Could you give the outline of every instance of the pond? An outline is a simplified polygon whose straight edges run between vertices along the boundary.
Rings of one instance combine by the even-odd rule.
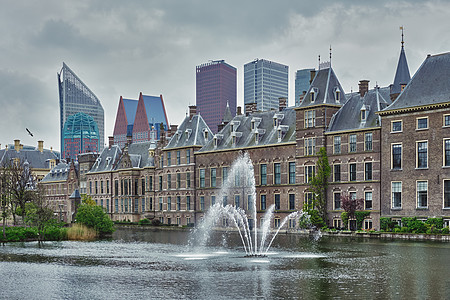
[[[234,233],[216,233],[207,248],[199,249],[189,246],[190,232],[174,230],[142,230],[118,229],[111,240],[91,242],[47,242],[42,248],[35,243],[13,243],[0,246],[0,299],[255,299],[274,299],[297,298],[306,299],[329,298],[421,298],[444,299],[450,296],[450,243],[437,242],[388,241],[375,239],[324,237],[318,239],[290,234],[282,234],[277,237],[267,256],[251,258],[245,257],[238,235]]]

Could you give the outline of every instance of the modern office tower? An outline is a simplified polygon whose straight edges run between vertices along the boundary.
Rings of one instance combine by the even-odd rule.
[[[296,71],[295,82],[295,106],[299,106],[300,105],[302,100],[303,100],[304,94],[309,88],[311,79],[311,71],[314,71],[314,69],[302,69]]]
[[[219,60],[217,61],[211,61],[196,67],[196,101],[197,111],[202,117],[210,128],[214,133],[218,133],[218,125],[221,124],[224,115],[227,108],[227,102],[233,117],[236,113],[237,93],[237,69],[234,67],[228,64],[223,60]]]
[[[256,109],[259,111],[264,111],[279,108],[279,98],[282,97],[288,99],[288,75],[289,67],[278,63],[262,59],[257,59],[244,65],[244,105],[256,103]]]
[[[61,149],[61,154],[62,158],[65,158],[64,139],[63,141],[64,129],[64,125],[69,117],[80,112],[87,114],[93,118],[98,127],[99,137],[98,151],[103,150],[104,140],[104,110],[99,100],[95,95],[78,77],[64,62],[61,71],[57,74],[58,78],[60,113],[60,127]]]
[[[152,136],[156,139],[160,139],[161,123],[165,132],[169,129],[169,125],[162,95],[158,96],[151,96],[140,94],[138,100],[128,99],[120,97],[113,134],[114,140],[114,144],[117,144],[121,149],[128,143],[143,142],[152,140]]]
[[[74,160],[77,158],[78,154],[92,152],[99,152],[99,132],[97,124],[92,117],[84,113],[77,113],[68,117],[64,125],[63,132],[64,158]]]

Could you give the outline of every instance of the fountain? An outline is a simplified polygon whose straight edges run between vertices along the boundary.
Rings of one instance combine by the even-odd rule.
[[[297,211],[290,214],[283,219],[275,232],[271,232],[271,225],[274,215],[275,205],[271,205],[266,211],[260,225],[260,233],[258,233],[257,219],[255,182],[253,165],[248,153],[244,153],[236,159],[232,165],[227,178],[222,187],[218,196],[219,201],[210,207],[199,226],[194,231],[194,235],[201,246],[206,245],[211,233],[217,222],[223,219],[231,221],[231,224],[224,224],[234,227],[238,233],[247,256],[265,256],[281,228],[290,220],[297,220],[305,213]],[[233,204],[227,204],[229,196],[238,196],[238,201]],[[247,199],[247,212],[241,207],[240,198],[242,195],[242,205]],[[258,243],[258,235],[261,237]]]

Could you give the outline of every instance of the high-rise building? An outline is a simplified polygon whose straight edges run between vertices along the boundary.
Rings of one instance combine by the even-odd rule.
[[[295,82],[295,106],[299,106],[300,105],[302,101],[304,96],[309,88],[311,79],[311,71],[314,71],[314,69],[302,69],[296,71]]]
[[[196,67],[196,101],[197,111],[202,117],[209,127],[214,133],[217,133],[219,124],[221,124],[224,115],[227,108],[227,102],[233,117],[236,113],[237,93],[237,69],[234,67],[228,64],[223,60],[219,60],[217,61],[211,61]]]
[[[98,151],[103,150],[104,140],[104,110],[99,100],[95,95],[78,77],[64,62],[61,71],[57,74],[58,78],[60,113],[60,130],[61,152],[62,158],[65,158],[64,139],[64,125],[69,117],[73,115],[81,112],[91,116],[97,125],[99,134]]]
[[[261,59],[257,59],[244,65],[244,105],[255,103],[257,111],[263,111],[273,109],[278,109],[279,105],[279,98],[284,98],[288,99],[288,77],[289,67],[272,61]]]
[[[77,158],[78,154],[92,152],[99,152],[99,133],[97,124],[92,117],[84,113],[77,113],[68,117],[64,125],[63,134],[63,139],[64,151],[63,158],[75,160]]]

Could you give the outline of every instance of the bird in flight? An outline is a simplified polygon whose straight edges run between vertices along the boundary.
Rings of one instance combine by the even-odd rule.
[[[27,131],[29,135],[33,137],[33,135],[31,131],[27,128],[26,127],[26,131]]]

